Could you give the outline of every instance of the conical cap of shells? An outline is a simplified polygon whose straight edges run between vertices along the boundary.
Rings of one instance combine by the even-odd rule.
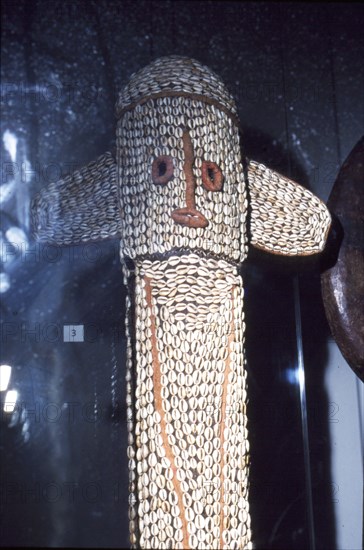
[[[125,110],[132,108],[137,104],[144,102],[153,97],[172,95],[181,95],[196,96],[200,99],[204,98],[208,101],[215,102],[235,116],[237,112],[234,100],[219,77],[210,69],[196,60],[181,56],[170,56],[160,58],[133,74],[128,83],[120,93],[116,107],[117,116],[121,116]]]

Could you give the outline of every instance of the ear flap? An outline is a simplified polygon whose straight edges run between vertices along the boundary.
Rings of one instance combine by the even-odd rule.
[[[250,228],[251,244],[255,247],[274,254],[283,255],[310,255],[323,251],[331,223],[331,217],[324,203],[309,191],[300,185],[255,161],[249,161],[247,169],[251,211],[250,216]]]
[[[96,240],[119,237],[121,233],[120,228],[121,224],[119,202],[117,190],[116,171],[116,163],[111,153],[107,152],[91,163],[63,179],[51,184],[37,195],[32,202],[31,211],[34,237],[39,240],[55,243],[61,245],[67,245]]]

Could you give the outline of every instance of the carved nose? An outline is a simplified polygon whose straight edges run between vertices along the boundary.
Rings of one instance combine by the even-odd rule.
[[[191,227],[202,228],[207,227],[209,223],[205,216],[196,209],[195,196],[196,183],[193,170],[194,155],[192,141],[187,129],[183,133],[183,146],[185,158],[184,166],[184,170],[186,181],[186,207],[174,210],[171,214],[171,216],[175,223]]]

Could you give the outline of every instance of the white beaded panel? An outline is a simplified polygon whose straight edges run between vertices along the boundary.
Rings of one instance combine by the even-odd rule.
[[[136,374],[135,396],[130,396],[129,402],[135,399],[136,410],[135,429],[135,446],[130,446],[131,471],[137,473],[131,525],[132,541],[142,548],[240,548],[250,548],[250,522],[248,498],[248,457],[249,450],[246,413],[246,372],[244,366],[243,341],[244,326],[242,308],[243,296],[242,281],[235,268],[227,262],[207,259],[192,254],[161,261],[136,262],[135,324]],[[137,527],[141,532],[137,541]]]
[[[307,255],[314,254],[323,250],[331,222],[331,217],[324,203],[307,189],[263,165],[250,160],[248,171],[251,217],[250,222],[251,244],[256,247],[272,253],[283,255]]]

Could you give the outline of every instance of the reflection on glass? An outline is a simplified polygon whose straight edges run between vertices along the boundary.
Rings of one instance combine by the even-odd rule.
[[[4,412],[8,413],[12,413],[14,410],[16,405],[17,397],[18,399],[18,394],[17,390],[11,390],[7,391],[4,403],[4,407],[3,408]]]
[[[7,390],[11,375],[11,371],[12,369],[10,365],[3,364],[1,365],[0,366],[0,391],[5,391]]]
[[[3,272],[1,273],[0,274],[0,293],[4,293],[8,291],[10,287],[10,280],[8,274],[4,272]]]

